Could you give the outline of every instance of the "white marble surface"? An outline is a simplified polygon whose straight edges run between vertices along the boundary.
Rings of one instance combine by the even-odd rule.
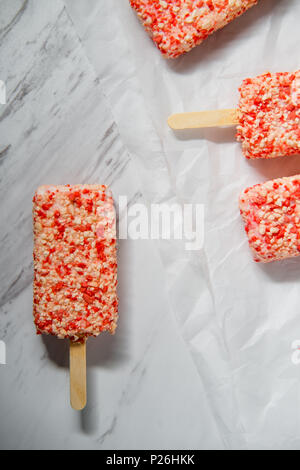
[[[42,183],[109,183],[116,198],[119,194],[127,195],[129,201],[143,201],[145,188],[135,158],[121,136],[97,72],[91,65],[78,33],[64,3],[59,0],[0,0],[0,71],[7,88],[7,104],[0,107],[0,188],[1,208],[0,339],[7,344],[7,364],[0,367],[0,449],[72,449],[221,448],[223,444],[208,406],[205,392],[170,306],[166,286],[165,274],[157,245],[151,241],[122,241],[119,245],[119,275],[120,321],[115,337],[104,336],[88,342],[88,407],[81,413],[76,413],[69,407],[68,386],[68,353],[66,344],[53,338],[35,336],[32,318],[32,246],[31,201],[35,188]]]

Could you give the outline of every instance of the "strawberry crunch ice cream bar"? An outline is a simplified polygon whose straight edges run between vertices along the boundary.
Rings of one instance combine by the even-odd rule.
[[[240,98],[238,116],[237,138],[242,144],[243,152],[247,159],[268,158],[272,158],[282,156],[286,156],[300,153],[300,71],[293,73],[267,73],[251,79],[251,78],[244,80],[240,90]]]
[[[68,185],[64,186],[42,186],[37,190],[33,199],[34,243],[34,316],[37,333],[56,335],[59,339],[68,338],[73,341],[82,341],[91,336],[97,336],[103,331],[115,332],[118,313],[116,241],[115,212],[112,197],[108,187],[100,185]]]
[[[245,230],[248,236],[250,248],[252,249],[255,261],[264,263],[300,255],[300,175],[281,178],[253,186],[244,190],[240,196],[239,203],[241,214],[245,224]]]
[[[168,58],[175,58],[188,51],[199,44],[211,34],[217,30],[223,27],[257,3],[257,0],[130,0],[131,5],[136,11],[145,28],[164,56]]]

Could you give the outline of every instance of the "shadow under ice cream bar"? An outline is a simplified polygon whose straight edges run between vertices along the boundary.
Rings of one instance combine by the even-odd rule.
[[[300,175],[281,178],[251,187],[242,192],[239,202],[241,214],[245,224],[245,230],[248,236],[250,248],[252,249],[255,261],[264,263],[296,256],[300,255]]]
[[[117,287],[116,231],[115,211],[111,194],[105,185],[68,185],[66,186],[41,186],[37,191],[33,200],[34,240],[34,317],[38,335],[43,333],[54,335],[61,339],[70,339],[71,404],[76,409],[82,409],[86,404],[85,341],[90,336],[97,336],[104,331],[115,332],[118,312]]]
[[[136,11],[145,28],[164,56],[168,58],[175,58],[198,45],[211,34],[217,30],[223,27],[257,3],[257,0],[130,0],[131,5]]]
[[[240,99],[238,109],[176,114],[171,116],[168,121],[171,128],[178,129],[199,128],[237,125],[237,140],[242,143],[243,154],[247,159],[271,158],[296,154],[300,153],[300,70],[295,73],[266,73],[257,77],[244,80],[240,89]]]

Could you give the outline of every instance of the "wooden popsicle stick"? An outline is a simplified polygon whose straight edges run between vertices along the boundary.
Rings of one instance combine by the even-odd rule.
[[[171,115],[168,119],[168,123],[171,128],[175,130],[191,129],[196,128],[204,128],[226,126],[236,125],[238,122],[238,111],[235,109],[226,109],[222,110],[214,110],[198,112],[194,112],[175,114]]]
[[[72,408],[79,411],[83,409],[86,405],[87,400],[86,381],[86,341],[82,342],[84,343],[73,342],[70,341],[70,399]]]

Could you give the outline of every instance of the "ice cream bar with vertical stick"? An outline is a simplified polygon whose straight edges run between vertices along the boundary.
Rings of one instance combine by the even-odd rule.
[[[176,114],[171,116],[168,121],[171,128],[178,129],[214,127],[230,125],[237,125],[237,140],[242,143],[243,154],[247,159],[268,158],[300,154],[300,71],[293,73],[266,73],[254,78],[245,79],[240,88],[240,97],[238,109]]]
[[[97,336],[105,330],[113,334],[116,328],[118,312],[117,285],[116,232],[115,213],[112,196],[109,189],[103,185],[68,185],[64,186],[40,186],[34,195],[33,204],[34,241],[34,320],[38,334],[50,334],[62,339],[70,339],[71,404],[76,409],[81,409],[85,406],[86,396],[85,344],[88,337]]]
[[[285,177],[265,182],[246,189],[241,194],[239,200],[240,211],[245,224],[245,228],[255,261],[264,263],[296,256],[300,256],[300,175],[289,177]]]
[[[165,58],[175,58],[186,52],[190,51],[194,47],[198,45],[211,34],[223,27],[257,3],[257,0],[130,0],[131,5],[138,15],[144,27],[159,49]]]

